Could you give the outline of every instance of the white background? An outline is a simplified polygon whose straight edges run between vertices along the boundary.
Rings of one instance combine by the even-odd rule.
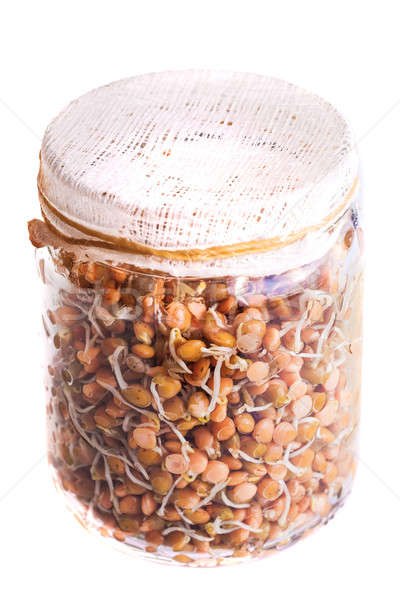
[[[217,0],[155,1],[85,0],[20,2],[9,0],[0,4],[0,99],[1,239],[0,312],[1,385],[0,468],[0,596],[5,599],[33,597],[65,599],[130,597],[207,599],[212,597],[243,598],[345,598],[374,596],[398,598],[398,567],[400,524],[399,424],[400,411],[399,296],[399,136],[400,132],[399,17],[395,1],[253,1]],[[365,315],[365,351],[363,413],[359,471],[353,495],[331,523],[292,548],[254,565],[210,570],[196,570],[154,565],[119,554],[84,532],[65,509],[51,486],[44,458],[44,396],[41,371],[40,288],[35,271],[32,249],[27,241],[26,220],[39,215],[35,184],[41,136],[48,121],[68,102],[91,88],[123,77],[149,71],[192,67],[218,68],[257,72],[284,78],[316,92],[332,102],[347,116],[360,142],[368,245]]]

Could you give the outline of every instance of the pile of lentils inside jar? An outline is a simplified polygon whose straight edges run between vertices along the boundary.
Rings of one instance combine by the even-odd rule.
[[[352,349],[346,327],[350,314],[351,280],[339,278],[354,245],[354,229],[350,219],[333,250],[318,263],[270,278],[178,279],[136,272],[126,265],[113,266],[92,262],[82,262],[66,251],[51,251],[49,256],[64,284],[48,293],[48,308],[43,318],[51,352],[49,363],[49,457],[60,486],[79,502],[102,533],[134,545],[135,539],[147,552],[159,552],[162,547],[179,562],[195,562],[197,557],[244,557],[259,553],[324,519],[341,499],[355,467],[350,442],[358,419],[343,364]]]

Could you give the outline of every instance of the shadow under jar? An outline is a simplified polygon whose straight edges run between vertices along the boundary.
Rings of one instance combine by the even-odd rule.
[[[150,156],[158,177],[179,172],[182,194],[191,201],[189,182],[197,193],[200,183],[192,174],[192,159],[203,168],[203,194],[213,186],[221,193],[214,171],[218,166],[226,185],[225,205],[217,202],[201,215],[192,207],[206,238],[216,217],[226,225],[218,245],[205,241],[202,252],[190,252],[195,227],[189,228],[181,213],[173,215],[176,187],[134,188],[125,182],[127,163],[115,158],[114,148],[99,164],[90,148],[93,138],[81,115],[95,113],[106,144],[112,137],[100,117],[114,99],[112,86],[93,91],[65,111],[49,126],[43,145],[39,187],[43,220],[30,222],[31,240],[37,248],[38,267],[45,286],[44,326],[48,348],[47,403],[49,461],[58,488],[62,490],[72,511],[88,529],[98,531],[123,546],[165,562],[174,561],[191,566],[214,566],[261,557],[290,544],[333,515],[351,489],[356,463],[356,440],[359,415],[361,310],[361,262],[362,232],[359,226],[357,183],[351,138],[341,117],[325,102],[284,82],[251,75],[204,72],[161,74],[135,78],[114,84],[123,107],[169,103],[174,90],[188,87],[173,116],[181,131],[188,122],[194,131],[208,128],[199,114],[194,124],[186,105],[229,93],[231,122],[217,140],[176,150],[187,167],[165,166],[166,155],[143,151],[132,161],[137,171],[148,168]],[[243,140],[243,131],[231,133],[236,120],[245,124],[252,94],[263,97],[263,119],[270,118],[272,129],[261,130],[259,112],[252,116],[251,150]],[[226,207],[232,205],[230,195],[238,195],[237,211],[243,202],[249,219],[243,229],[226,224]],[[126,237],[110,236],[111,213],[116,210],[116,188],[126,214]],[[155,239],[145,252],[138,233],[171,196],[169,210],[158,214]],[[321,116],[320,130],[303,133],[311,118],[298,97],[300,93],[312,99]],[[265,217],[256,201],[259,188],[267,191],[263,203],[275,203],[286,226]],[[328,116],[339,124],[331,146],[316,151]],[[176,231],[175,247],[161,246],[162,231],[179,218],[183,234]],[[294,173],[299,184],[303,210],[292,219],[300,201],[290,204],[296,186],[276,186]],[[314,224],[315,193],[328,195],[325,218]],[[288,114],[275,119],[277,92],[288,95]],[[65,145],[68,124],[87,154]],[[247,207],[232,172],[240,182],[251,174]],[[227,106],[217,103],[210,127],[223,120]],[[172,158],[180,136],[159,146]],[[144,211],[132,214],[132,200],[142,193]],[[238,164],[233,154],[237,139],[246,147]],[[92,160],[92,170],[72,170],[76,162]],[[304,157],[299,149],[306,138],[315,152]],[[107,178],[111,178],[102,210],[98,200]],[[287,136],[287,118],[297,123]],[[131,132],[142,133],[141,125],[134,121]],[[150,195],[158,193],[159,201],[155,209]],[[156,113],[154,133],[163,121]],[[190,248],[179,245],[186,234]],[[277,145],[282,153],[275,164]]]

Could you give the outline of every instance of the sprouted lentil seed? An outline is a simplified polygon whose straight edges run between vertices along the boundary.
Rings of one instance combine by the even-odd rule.
[[[127,265],[112,266],[78,261],[64,250],[39,250],[42,271],[46,272],[47,302],[44,321],[50,351],[48,401],[49,458],[59,485],[70,498],[75,498],[87,524],[90,520],[102,533],[157,554],[163,549],[179,563],[202,564],[205,556],[219,563],[229,557],[263,556],[267,549],[290,541],[318,523],[327,520],[349,491],[355,468],[354,440],[358,419],[358,316],[353,313],[350,300],[357,297],[360,285],[358,236],[350,216],[343,218],[342,234],[331,252],[302,275],[302,269],[272,277],[209,280],[179,279],[136,272]]]

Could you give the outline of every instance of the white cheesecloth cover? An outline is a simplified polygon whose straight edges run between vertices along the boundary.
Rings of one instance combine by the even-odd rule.
[[[347,123],[335,108],[317,96],[284,81],[255,74],[191,70],[148,74],[125,79],[94,90],[75,100],[56,117],[46,130],[42,146],[39,188],[42,195],[42,210],[47,222],[67,238],[91,240],[119,238],[141,248],[141,252],[126,249],[83,247],[84,256],[122,262],[179,276],[267,275],[280,273],[320,258],[333,244],[334,228],[328,229],[348,208],[357,175],[358,162],[352,135]],[[221,255],[218,248],[265,241],[268,248]],[[214,254],[193,261],[189,251],[217,249]],[[161,257],[151,250],[163,250]]]

